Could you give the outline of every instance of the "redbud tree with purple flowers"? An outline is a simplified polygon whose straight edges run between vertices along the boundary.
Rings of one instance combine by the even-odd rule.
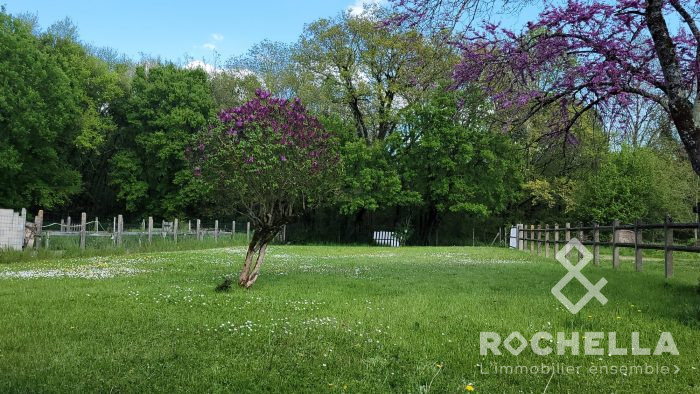
[[[560,135],[575,143],[568,135],[570,128],[587,112],[592,110],[606,123],[624,129],[626,107],[630,105],[632,95],[653,102],[667,113],[696,173],[700,175],[700,30],[700,0],[569,0],[565,2],[546,1],[537,20],[531,21],[523,31],[515,32],[488,22],[474,28],[469,22],[456,43],[462,54],[462,59],[454,71],[456,85],[476,84],[483,87],[496,107],[502,112],[511,115],[511,126],[517,126],[550,107],[560,109],[560,118],[550,123],[552,135]],[[400,12],[389,22],[414,26],[453,27],[457,22],[474,17],[484,4],[475,0],[392,0]]]
[[[217,207],[227,212],[239,212],[249,219],[254,230],[238,282],[241,287],[250,288],[258,278],[267,247],[284,225],[308,208],[329,200],[335,195],[340,168],[337,141],[321,124],[317,119],[309,114],[298,98],[290,100],[273,97],[269,92],[258,90],[255,97],[241,106],[220,111],[214,124],[199,133],[196,145],[188,151],[192,159],[195,173],[212,186]]]

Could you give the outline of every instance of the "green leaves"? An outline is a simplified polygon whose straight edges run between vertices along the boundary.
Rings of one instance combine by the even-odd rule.
[[[142,66],[137,67],[128,97],[120,110],[126,114],[126,123],[120,126],[120,138],[116,141],[115,150],[128,150],[128,155],[116,154],[112,160],[111,183],[116,186],[119,201],[125,204],[128,211],[171,216],[200,208],[204,199],[203,189],[198,187],[184,154],[185,149],[191,142],[197,131],[204,127],[213,113],[213,103],[206,74],[201,70],[186,70],[170,65],[153,65],[147,69]]]
[[[420,192],[425,206],[436,208],[438,212],[461,212],[478,216],[486,216],[503,211],[507,205],[513,201],[518,194],[520,178],[520,163],[513,144],[505,135],[493,132],[487,126],[480,108],[469,101],[475,98],[475,92],[464,93],[448,92],[438,93],[426,102],[410,107],[405,114],[404,121],[407,127],[401,131],[401,139],[396,142],[395,148],[409,189]],[[463,103],[460,107],[457,101],[461,98]]]
[[[32,33],[32,26],[0,11],[0,84],[2,95],[0,102],[0,157],[3,169],[0,173],[0,206],[18,208],[40,205],[48,209],[64,203],[81,189],[81,178],[74,165],[73,157],[76,153],[73,143],[81,128],[80,121],[81,108],[77,105],[70,75],[62,63],[55,58],[52,48]]]
[[[576,213],[582,220],[608,223],[616,219],[624,223],[632,223],[636,220],[655,222],[662,222],[666,214],[670,214],[676,220],[692,220],[693,216],[690,208],[693,204],[697,188],[693,186],[694,175],[688,163],[647,148],[639,148],[623,147],[622,151],[609,153],[598,172],[579,184],[576,195]]]

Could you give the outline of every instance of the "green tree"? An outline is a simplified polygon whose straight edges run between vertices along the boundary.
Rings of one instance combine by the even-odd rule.
[[[324,129],[319,121],[308,113],[299,99],[290,100],[273,97],[267,91],[258,91],[255,98],[241,106],[221,111],[217,122],[199,133],[198,143],[189,151],[193,157],[195,174],[199,175],[213,188],[212,196],[219,210],[225,213],[239,212],[251,221],[254,231],[238,281],[240,286],[250,288],[258,278],[268,245],[284,225],[310,207],[317,206],[333,197],[340,169],[336,139]]]
[[[130,95],[121,109],[125,117],[118,139],[115,143],[115,153],[111,160],[111,182],[116,187],[118,198],[129,212],[169,216],[185,213],[194,213],[206,194],[206,190],[198,179],[193,176],[184,155],[185,148],[190,144],[195,133],[205,126],[213,112],[213,104],[206,73],[201,69],[190,70],[179,68],[172,65],[151,64],[137,67],[131,85]]]
[[[82,184],[81,193],[73,197],[69,207],[84,211],[113,213],[115,208],[115,196],[108,179],[109,159],[113,147],[112,143],[118,130],[118,115],[115,111],[116,102],[125,100],[129,87],[128,67],[123,64],[110,64],[91,54],[85,46],[78,41],[77,29],[68,18],[49,27],[48,32],[40,37],[50,56],[59,64],[71,81],[71,95],[79,111],[73,119],[77,133],[73,141],[74,151],[67,159],[81,174]]]
[[[299,41],[294,57],[305,76],[316,87],[311,93],[312,97],[301,96],[315,110],[322,114],[337,113],[354,123],[357,136],[369,143],[387,138],[396,128],[400,109],[413,102],[418,101],[426,90],[449,78],[452,63],[456,59],[451,49],[426,38],[413,29],[395,30],[379,27],[379,21],[387,14],[385,10],[375,8],[360,16],[344,13],[334,19],[321,19],[307,25]]]
[[[2,89],[0,96],[0,185],[0,205],[5,207],[52,208],[65,204],[70,198],[81,190],[81,175],[72,163],[72,157],[81,143],[84,130],[82,126],[83,111],[77,98],[75,83],[63,68],[61,62],[50,52],[50,48],[32,33],[33,26],[7,14],[3,8],[0,12],[0,85]]]
[[[438,91],[433,97],[408,109],[404,116],[403,126],[395,137],[396,156],[410,190],[420,194],[422,212],[420,220],[419,236],[427,240],[440,222],[441,215],[448,213],[457,213],[479,218],[485,218],[502,212],[519,196],[522,164],[515,146],[508,136],[491,130],[485,119],[482,97],[474,91],[463,93]]]
[[[692,207],[696,198],[697,188],[692,170],[686,158],[675,158],[648,148],[633,148],[624,145],[621,151],[610,153],[602,165],[599,171],[578,184],[576,195],[576,216],[583,221],[595,221],[601,223],[608,223],[616,219],[626,223],[632,223],[637,220],[652,222],[661,222],[668,213],[676,220],[692,220]],[[669,166],[669,160],[678,165]]]

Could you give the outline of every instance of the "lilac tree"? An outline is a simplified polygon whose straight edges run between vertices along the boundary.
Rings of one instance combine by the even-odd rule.
[[[522,123],[552,106],[560,111],[560,117],[551,123],[551,133],[569,138],[568,132],[584,113],[593,110],[609,124],[624,124],[624,116],[633,96],[655,103],[669,115],[696,173],[700,174],[700,33],[697,21],[700,14],[700,1],[696,0],[570,0],[563,4],[547,2],[537,20],[528,23],[524,31],[517,33],[491,23],[485,23],[478,28],[466,27],[456,44],[462,53],[462,59],[454,72],[456,86],[475,83],[483,87],[499,110],[513,116],[511,125]],[[440,0],[436,1],[424,0],[394,0],[400,13],[390,22],[423,25],[442,20],[437,26],[449,26],[462,18],[479,3],[474,0]]]
[[[257,280],[267,247],[285,224],[309,207],[323,202],[334,194],[340,166],[336,140],[325,130],[318,120],[309,114],[298,98],[291,100],[272,97],[269,92],[258,90],[255,97],[241,106],[223,110],[218,115],[217,121],[208,128],[199,133],[197,145],[187,151],[194,163],[195,175],[200,176],[212,187],[217,207],[228,212],[236,211],[244,215],[251,221],[254,231],[239,278],[239,286],[250,288]]]

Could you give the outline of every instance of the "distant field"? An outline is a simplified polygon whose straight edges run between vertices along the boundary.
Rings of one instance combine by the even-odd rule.
[[[602,291],[609,300],[604,307],[594,300],[577,315],[570,314],[549,291],[566,273],[558,262],[521,252],[496,248],[444,247],[381,248],[377,247],[272,246],[261,277],[252,290],[212,291],[224,275],[237,272],[243,256],[243,247],[56,259],[28,259],[0,264],[0,392],[183,392],[465,392],[468,386],[478,392],[634,392],[700,392],[700,256],[681,255],[676,260],[674,279],[663,279],[663,262],[650,258],[641,274],[633,271],[632,262],[624,259],[622,270],[612,271],[609,262],[583,270],[593,283],[603,276],[609,281]],[[519,355],[479,356],[479,332],[496,331],[503,337],[516,330],[528,338],[537,332],[617,331],[618,347],[630,347],[631,331],[640,332],[642,346],[654,348],[661,331],[671,332],[681,355],[635,356],[534,355],[528,348]],[[680,369],[677,375],[597,374],[482,374],[492,366],[559,364],[588,368],[593,365],[646,365],[677,365]],[[586,291],[574,281],[564,292],[576,301]]]

